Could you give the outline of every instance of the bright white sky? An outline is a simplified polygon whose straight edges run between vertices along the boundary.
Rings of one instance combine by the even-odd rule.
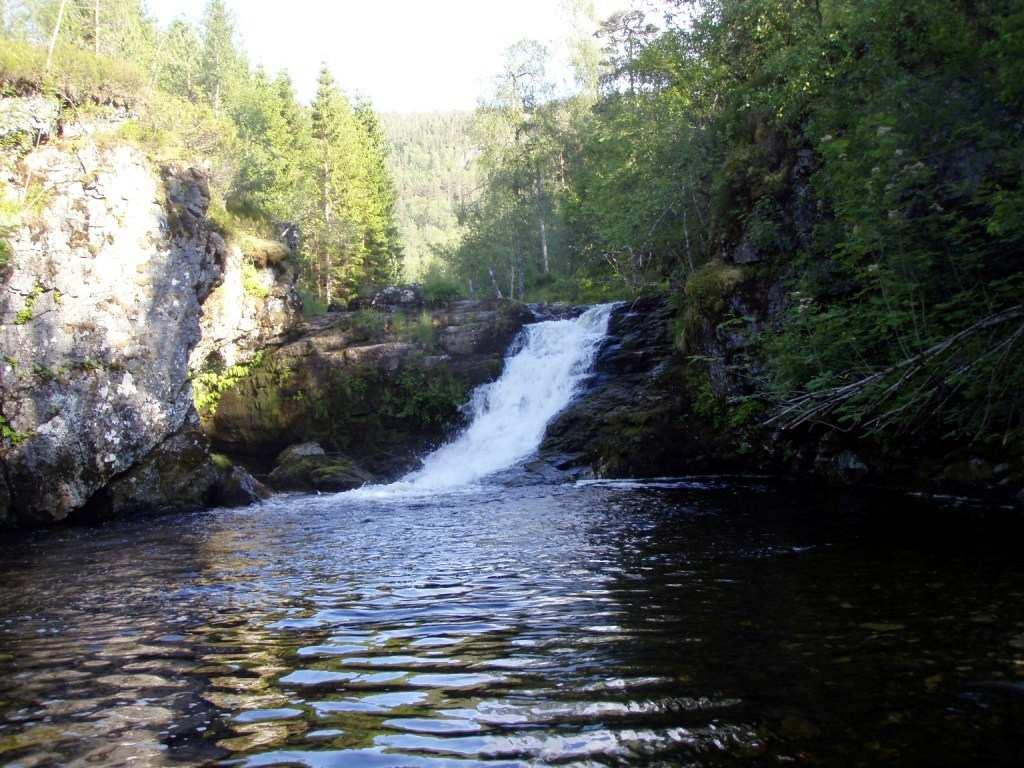
[[[426,111],[473,108],[480,97],[489,94],[495,75],[500,71],[504,49],[523,38],[539,39],[555,52],[561,49],[568,33],[568,22],[560,0],[285,0],[225,0],[233,12],[242,43],[254,64],[261,64],[272,73],[285,68],[292,77],[300,97],[308,100],[314,92],[316,75],[322,61],[327,63],[346,92],[369,97],[378,111]],[[207,0],[149,0],[148,7],[163,25],[178,16],[199,21]],[[594,0],[601,18],[629,4],[630,0]]]

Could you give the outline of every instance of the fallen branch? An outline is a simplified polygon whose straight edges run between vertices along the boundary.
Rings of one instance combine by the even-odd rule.
[[[982,319],[950,337],[896,364],[853,382],[821,391],[802,394],[783,403],[780,411],[766,421],[766,425],[779,424],[784,431],[794,429],[810,421],[821,419],[870,389],[875,385],[899,373],[899,378],[877,398],[872,408],[876,408],[895,394],[934,360],[946,354],[968,339],[984,331],[1017,319],[1024,318],[1024,305],[1018,305]],[[995,349],[1000,350],[1006,345],[1012,346],[1021,336],[1019,329],[1009,340],[1005,341]],[[881,416],[882,420],[908,408],[909,403]],[[949,374],[937,378],[943,381],[951,379]],[[924,391],[931,391],[931,387],[924,387]],[[918,400],[922,395],[917,395],[913,400]]]

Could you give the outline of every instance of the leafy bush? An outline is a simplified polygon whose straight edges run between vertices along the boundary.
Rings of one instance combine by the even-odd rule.
[[[7,267],[13,254],[13,249],[8,240],[20,222],[20,207],[13,195],[8,189],[6,182],[0,181],[0,271]]]
[[[422,285],[423,298],[431,305],[438,305],[457,300],[464,295],[458,282],[447,276],[439,270],[435,268],[429,270]]]
[[[249,362],[237,365],[221,370],[211,370],[205,371],[195,376],[192,381],[194,393],[194,400],[197,411],[204,416],[210,416],[215,415],[222,395],[247,377],[262,364],[265,354],[261,351],[254,356]]]

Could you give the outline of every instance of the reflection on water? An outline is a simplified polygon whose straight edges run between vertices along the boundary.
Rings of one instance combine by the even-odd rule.
[[[972,538],[970,525],[866,500],[852,510],[761,481],[712,478],[698,481],[491,488],[435,498],[290,497],[252,509],[32,534],[0,546],[0,765],[422,766],[525,765],[1024,765],[1024,573],[1008,531]]]

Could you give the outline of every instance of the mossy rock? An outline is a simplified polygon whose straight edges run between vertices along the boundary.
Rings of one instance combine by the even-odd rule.
[[[327,455],[301,456],[278,465],[267,479],[268,484],[277,491],[313,492],[339,492],[357,489],[376,480],[372,475],[347,458]]]

